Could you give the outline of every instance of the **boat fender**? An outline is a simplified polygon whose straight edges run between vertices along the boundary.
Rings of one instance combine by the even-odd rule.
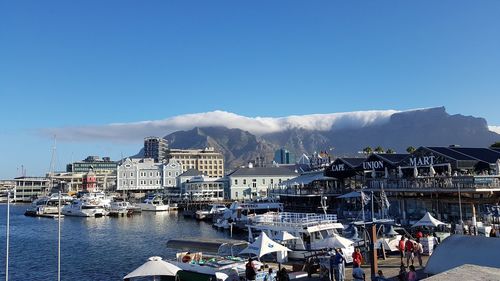
[[[189,263],[191,260],[191,256],[187,255],[186,255],[182,257],[182,262],[185,263]]]

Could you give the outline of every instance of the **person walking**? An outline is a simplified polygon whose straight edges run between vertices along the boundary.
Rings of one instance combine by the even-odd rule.
[[[409,263],[411,259],[411,265],[413,265],[414,261],[414,254],[413,252],[414,246],[413,242],[409,239],[405,242],[405,248],[406,262],[406,266],[409,267]]]
[[[256,279],[256,271],[253,263],[253,259],[251,258],[249,258],[247,263],[245,267],[245,276],[247,281],[255,281]]]
[[[433,236],[433,250],[436,249],[439,244],[440,244],[439,239],[434,231]]]
[[[362,262],[362,256],[360,250],[360,248],[356,248],[352,255],[353,261],[353,268],[357,265],[361,266]]]
[[[398,245],[398,248],[400,253],[401,263],[403,263],[404,256],[405,252],[405,239],[404,235],[402,235]]]
[[[415,268],[412,264],[409,268],[410,269],[408,273],[407,274],[407,281],[417,281],[417,275],[416,273]]]
[[[365,274],[363,270],[360,266],[359,264],[355,264],[354,267],[352,274],[353,278],[353,281],[365,281]]]
[[[335,249],[335,260],[334,264],[336,264],[335,277],[337,281],[344,281],[345,279],[345,266],[346,260],[341,249],[339,248],[340,249]]]
[[[268,272],[264,278],[264,281],[274,281],[276,280],[274,275],[273,273],[273,269],[271,268],[269,268]]]
[[[420,242],[420,240],[421,239],[417,238],[416,243],[414,245],[414,256],[416,256],[419,263],[419,266],[422,267],[422,262],[423,246]]]

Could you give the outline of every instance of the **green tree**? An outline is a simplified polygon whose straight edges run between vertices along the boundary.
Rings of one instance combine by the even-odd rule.
[[[395,154],[396,152],[396,151],[390,148],[386,150],[386,153],[389,154]]]
[[[416,150],[416,148],[412,146],[409,146],[406,150],[407,152],[411,154],[412,153]]]
[[[491,148],[500,148],[500,142],[496,142],[489,147]]]
[[[384,151],[385,151],[383,147],[379,146],[377,146],[374,151],[377,153],[384,153]]]
[[[367,155],[372,153],[373,151],[371,147],[368,146],[363,149],[363,153]]]

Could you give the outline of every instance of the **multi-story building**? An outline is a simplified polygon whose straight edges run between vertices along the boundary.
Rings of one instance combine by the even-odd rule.
[[[53,181],[56,188],[60,188],[63,192],[74,193],[84,190],[84,184],[83,179],[87,173],[60,172],[57,172],[52,174]],[[96,184],[95,189],[100,190],[107,191],[116,189],[116,174],[110,174],[107,172],[100,170],[92,172],[95,174]]]
[[[197,176],[187,181],[182,184],[181,193],[183,197],[195,201],[219,201],[224,200],[225,196],[224,192],[226,183],[226,181],[220,178],[211,178],[201,175],[203,176]]]
[[[290,164],[294,162],[293,157],[290,152],[284,148],[278,149],[275,153],[274,161],[278,164]]]
[[[253,165],[249,165],[248,167],[238,168],[227,176],[229,181],[229,199],[251,199],[257,197],[267,197],[269,188],[277,187],[284,181],[298,176],[298,173],[286,167],[253,167]]]
[[[78,173],[88,173],[91,169],[96,173],[104,173],[111,174],[116,172],[117,162],[113,161],[108,157],[103,157],[102,159],[98,156],[88,156],[87,158],[81,161],[72,163],[67,165],[66,170],[67,172]]]
[[[51,179],[44,177],[28,177],[24,176],[22,177],[18,177],[14,179],[15,183],[14,196],[14,201],[19,202],[30,202],[34,199],[43,195],[50,191],[51,185]]]
[[[180,164],[174,160],[172,160],[167,163],[156,163],[153,158],[133,159],[127,158],[122,164],[118,166],[117,173],[117,191],[146,191],[159,190],[171,187],[175,187],[177,184],[176,178],[182,173],[182,168]]]
[[[160,162],[164,160],[165,158],[165,153],[167,149],[167,145],[166,141],[162,138],[158,137],[147,137],[145,138],[144,139],[144,158],[150,158],[154,159],[155,162]]]
[[[192,149],[188,150],[176,149],[171,149],[167,150],[166,158],[170,160],[175,160],[182,165],[182,171],[184,172],[190,169],[195,169],[210,177],[220,178],[224,176],[224,158],[222,154],[218,152],[213,148],[206,148],[204,149]]]

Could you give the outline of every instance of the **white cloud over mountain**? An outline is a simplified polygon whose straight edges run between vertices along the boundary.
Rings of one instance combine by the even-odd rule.
[[[500,126],[488,126],[490,131],[494,132],[498,134],[500,134]]]
[[[180,115],[160,120],[146,121],[127,123],[118,123],[103,125],[56,128],[48,128],[41,130],[42,135],[52,136],[56,135],[58,140],[73,141],[85,141],[104,140],[128,142],[141,140],[146,136],[163,136],[179,130],[187,130],[197,127],[220,126],[230,128],[238,128],[249,132],[258,135],[283,131],[288,129],[299,128],[324,131],[332,129],[356,128],[388,122],[391,115],[401,111],[391,110],[379,110],[337,113],[325,114],[295,115],[284,117],[248,117],[229,112],[219,110],[210,112]]]

